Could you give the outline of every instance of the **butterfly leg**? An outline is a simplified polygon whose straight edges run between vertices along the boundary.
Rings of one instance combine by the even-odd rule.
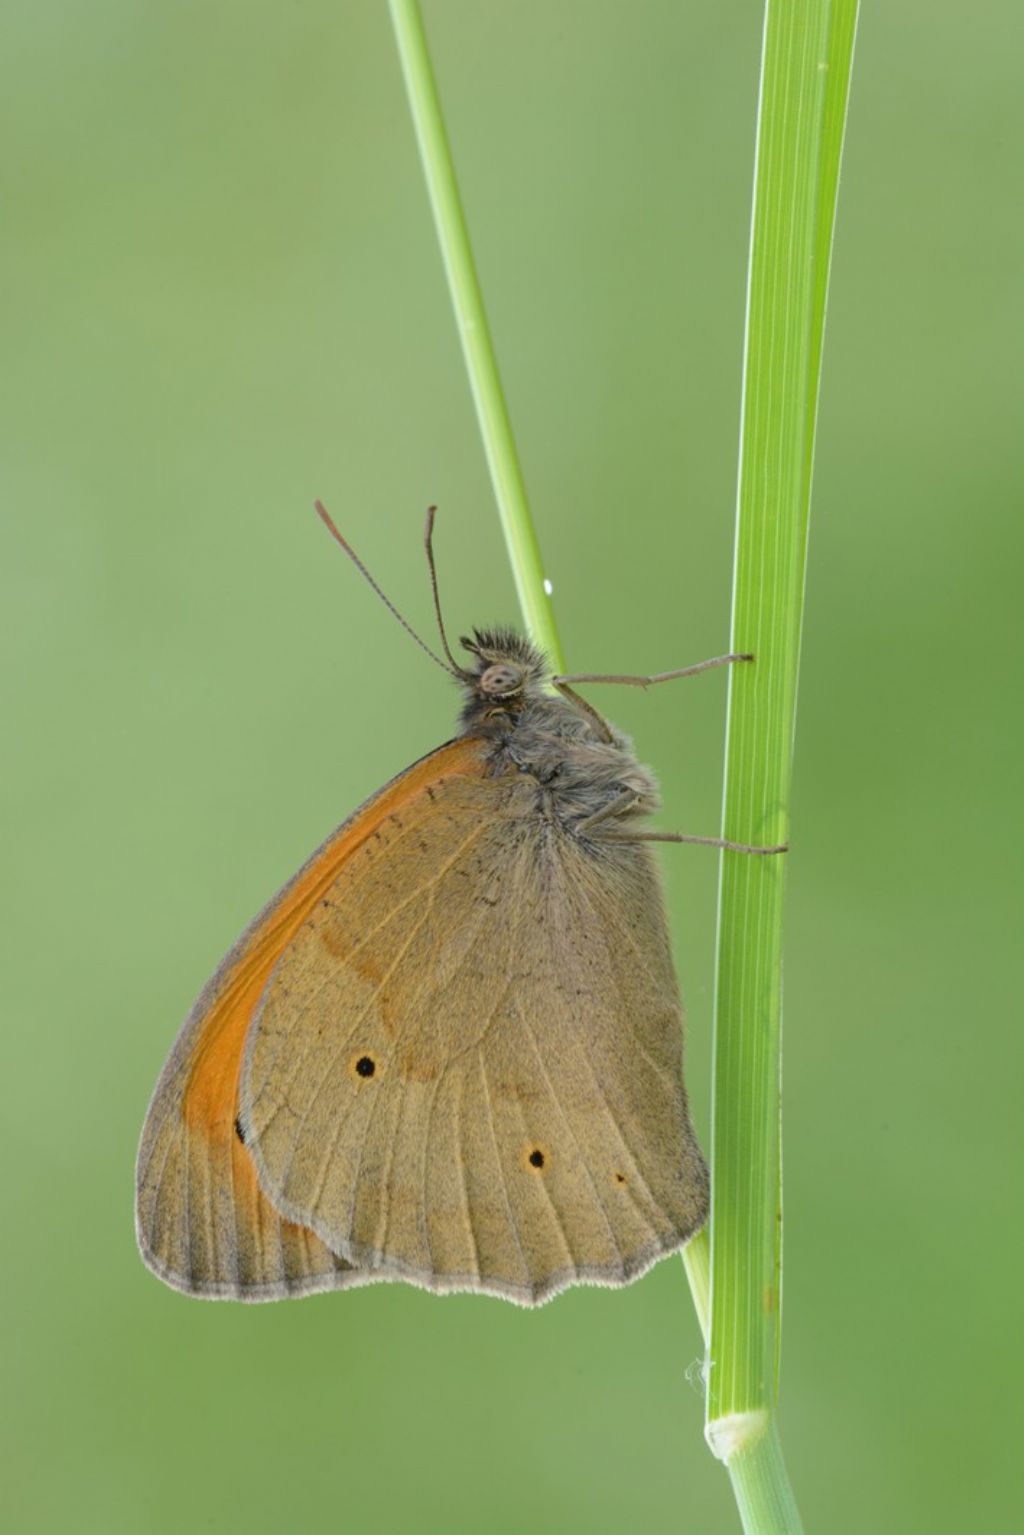
[[[753,654],[743,653],[718,656],[687,667],[649,675],[595,674],[570,674],[552,678],[553,684],[575,702],[578,696],[572,693],[571,684],[586,683],[603,683],[629,685],[645,688],[651,685],[694,675],[723,665],[744,662],[753,662]]]
[[[614,799],[597,811],[575,822],[575,830],[587,832],[609,819],[618,818],[641,805],[640,797],[632,790],[625,790]]]
[[[698,674],[719,666],[740,662],[752,662],[755,656],[743,653],[715,657],[690,666],[661,673],[639,676],[620,674],[570,674],[552,677],[552,684],[562,696],[589,719],[599,732],[602,739],[609,743],[615,740],[614,733],[606,720],[589,702],[576,692],[572,684],[585,683],[605,683],[638,686],[644,688],[658,683]]]
[[[610,831],[605,834],[605,840],[625,842],[652,841],[703,845],[750,855],[773,855],[789,852],[789,844],[765,846],[751,845],[714,837],[655,831],[621,832]]]
[[[602,740],[607,743],[615,743],[616,737],[609,724],[599,712],[561,678],[552,678],[552,683],[560,694],[593,724]]]
[[[627,842],[652,841],[698,844],[751,855],[779,854],[788,851],[788,845],[756,846],[719,838],[668,832],[620,830],[610,829],[602,835],[602,840]],[[627,790],[596,812],[576,823],[575,830],[589,832],[606,821],[619,818],[641,804],[640,798],[632,790]]]

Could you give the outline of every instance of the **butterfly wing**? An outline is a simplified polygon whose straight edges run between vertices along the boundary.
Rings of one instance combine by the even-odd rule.
[[[157,1084],[143,1130],[137,1166],[136,1227],[140,1250],[147,1265],[170,1285],[194,1296],[261,1300],[331,1289],[389,1277],[385,1272],[362,1271],[332,1251],[305,1223],[283,1218],[260,1189],[239,1122],[238,1083],[245,1036],[271,972],[347,859],[391,809],[447,773],[478,772],[478,750],[459,740],[437,750],[398,777],[337,830],[252,923],[213,976],[188,1017]]]
[[[534,1305],[573,1282],[624,1284],[693,1235],[707,1212],[707,1175],[689,1123],[682,1078],[682,1020],[656,869],[642,844],[586,846],[541,815],[535,785],[520,777],[465,774],[430,786],[387,817],[341,867],[274,968],[248,1033],[240,1092],[241,1119],[260,1184],[276,1207],[361,1268],[439,1290],[479,1290]]]

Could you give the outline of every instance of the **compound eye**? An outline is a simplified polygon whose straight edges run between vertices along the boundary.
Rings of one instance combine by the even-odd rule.
[[[521,691],[523,680],[522,673],[514,667],[500,663],[488,667],[480,677],[479,684],[482,691],[493,696],[506,696]]]

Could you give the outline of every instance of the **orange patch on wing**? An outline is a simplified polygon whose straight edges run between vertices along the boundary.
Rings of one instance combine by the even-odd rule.
[[[484,745],[479,739],[460,738],[430,754],[402,774],[337,830],[282,892],[248,942],[205,1019],[184,1093],[183,1111],[190,1129],[214,1143],[232,1142],[232,1161],[241,1187],[255,1187],[255,1173],[234,1128],[242,1057],[249,1024],[278,958],[318,901],[324,898],[344,863],[365,843],[387,817],[419,797],[445,777],[478,775],[482,767]]]

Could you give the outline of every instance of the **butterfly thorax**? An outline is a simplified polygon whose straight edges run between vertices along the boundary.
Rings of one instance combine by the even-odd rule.
[[[660,804],[654,775],[636,760],[630,740],[595,713],[547,690],[551,674],[543,655],[512,630],[490,632],[478,631],[462,642],[473,657],[473,670],[467,670],[462,680],[467,694],[460,720],[462,733],[488,741],[488,770],[495,775],[518,774],[533,780],[537,788],[537,808],[571,833],[583,822],[602,815],[601,825],[610,829],[617,822],[653,812]]]

